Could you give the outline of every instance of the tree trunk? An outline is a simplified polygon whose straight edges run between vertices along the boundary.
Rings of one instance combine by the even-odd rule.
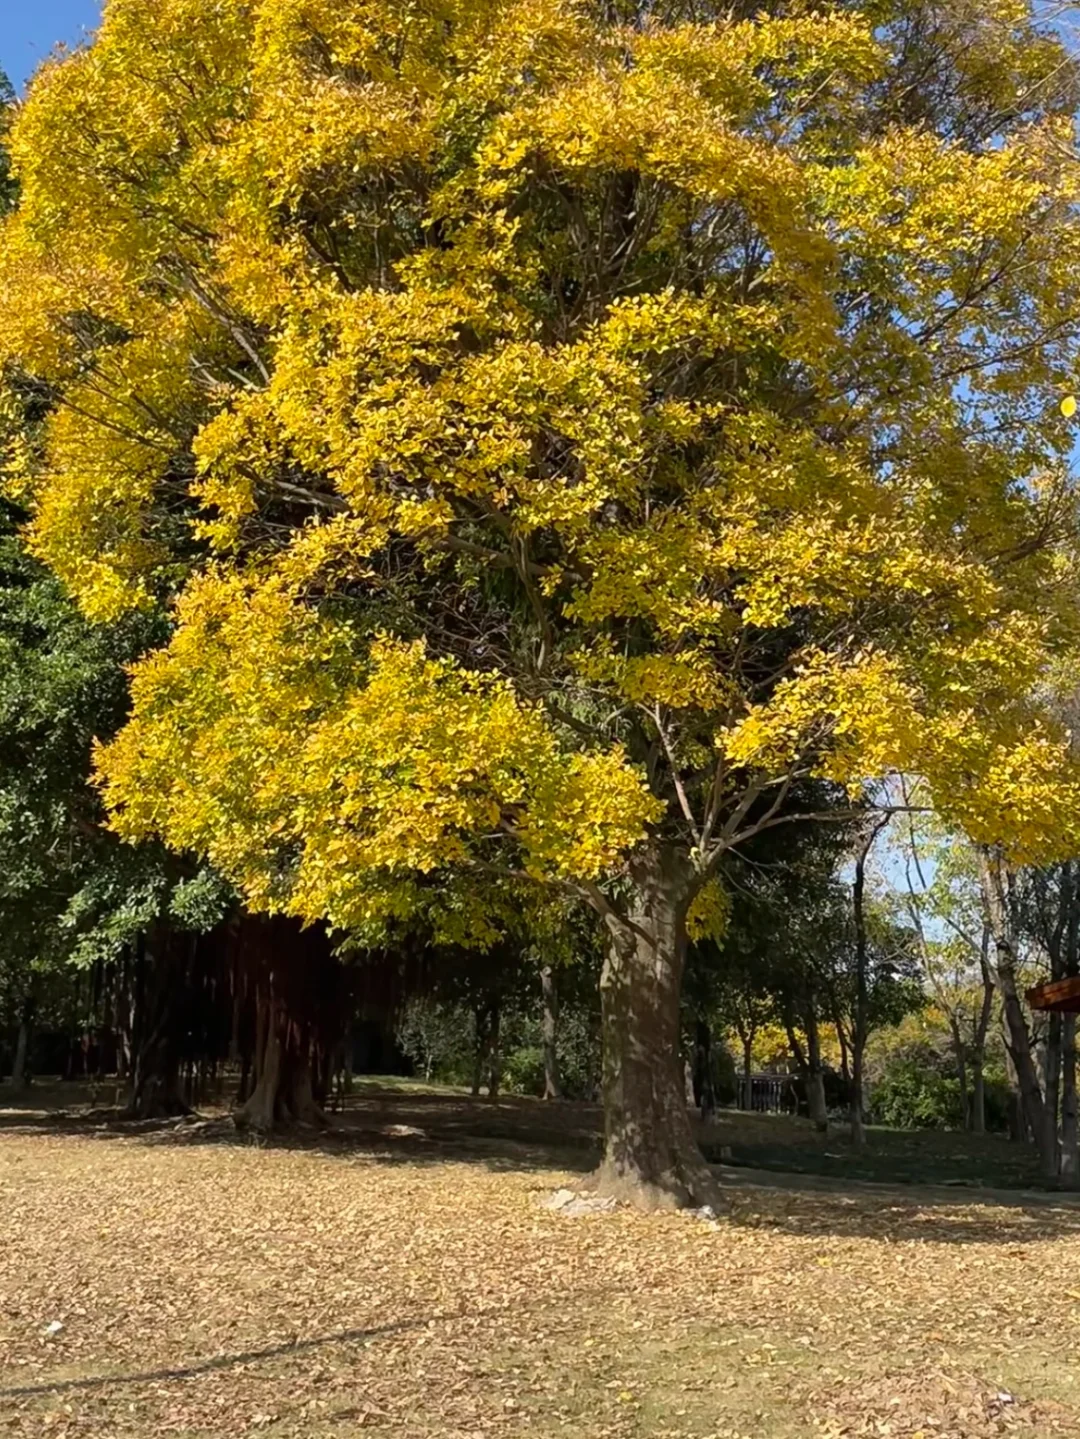
[[[159,932],[152,947],[143,938],[137,942],[139,991],[136,1007],[138,1022],[131,1079],[131,1089],[126,1111],[127,1117],[138,1119],[170,1118],[191,1112],[182,1095],[180,1054],[176,1031],[176,981],[180,958],[168,934]]]
[[[986,1041],[993,1010],[994,986],[988,960],[990,937],[988,929],[985,925],[982,940],[981,967],[983,994],[979,1017],[977,1021],[972,1049],[972,1088],[971,1127],[973,1132],[980,1135],[985,1134],[985,1082],[984,1069]]]
[[[491,1002],[489,1010],[488,1081],[488,1099],[497,1099],[500,1090],[502,1062],[501,1043],[501,1005],[499,997],[495,996]]]
[[[647,1210],[719,1203],[718,1186],[693,1137],[679,1056],[680,996],[686,945],[685,916],[692,893],[688,866],[673,852],[652,846],[631,863],[632,892],[627,916],[607,912],[608,944],[601,979],[605,1151],[596,1182],[600,1191]]]
[[[849,1050],[846,1032],[841,1018],[838,1014],[834,1020],[834,1026],[839,1044],[841,1064],[841,1075],[846,1085],[851,1085],[852,1071],[849,1059]]]
[[[742,1106],[746,1111],[752,1111],[753,1107],[753,1035],[749,1034],[743,1038],[743,1061]]]
[[[864,1083],[863,1079],[865,1042],[860,1038],[855,1038],[852,1051],[851,1100],[850,1114],[852,1143],[859,1148],[866,1145],[866,1136],[864,1118]]]
[[[985,1079],[983,1065],[983,1055],[979,1053],[973,1057],[970,1126],[972,1132],[977,1135],[985,1135]]]
[[[862,1148],[866,1141],[863,1113],[863,1062],[869,1028],[869,953],[865,906],[866,865],[872,846],[887,820],[881,820],[872,829],[858,853],[853,884],[853,906],[855,933],[856,971],[855,999],[851,1031],[852,1064],[850,1102],[851,1137],[854,1145]]]
[[[1076,1043],[1077,1022],[1075,1014],[1065,1014],[1063,1018],[1062,1041],[1061,1146],[1060,1172],[1063,1183],[1071,1187],[1080,1186],[1080,1116],[1078,1112]],[[1077,893],[1075,867],[1070,862],[1067,874],[1068,911],[1065,929],[1064,973],[1071,976],[1076,975],[1080,967],[1080,899]]]
[[[1048,1178],[1057,1175],[1056,1115],[1049,1114],[1041,1091],[1016,978],[1016,950],[1009,900],[1007,868],[999,851],[983,846],[979,851],[982,892],[995,952],[994,972],[1004,1011],[1008,1049],[1015,1069],[1025,1117],[1036,1144],[1042,1175]]]
[[[710,1025],[706,1020],[698,1018],[695,1025],[694,1075],[694,1097],[704,1123],[710,1122],[715,1112],[715,1094],[713,1082],[713,1071],[711,1042],[712,1038]]]
[[[1001,1024],[1005,1056],[1006,1080],[1008,1089],[1007,1124],[1009,1137],[1012,1142],[1023,1143],[1027,1140],[1028,1132],[1023,1103],[1011,1050],[1009,1046],[1008,1030],[1002,1013]]]
[[[487,1009],[485,1004],[477,1002],[474,1006],[474,1045],[471,1095],[477,1098],[480,1094],[483,1081],[485,1056],[487,1051]]]
[[[11,1079],[12,1085],[15,1089],[22,1089],[28,1086],[28,1070],[27,1066],[33,1015],[33,1001],[28,997],[22,1007],[17,1035]]]
[[[354,1070],[354,1051],[355,1045],[353,1024],[350,1022],[344,1042],[343,1061],[341,1083],[341,1090],[344,1102],[353,1092]]]
[[[1080,1129],[1078,1125],[1076,1042],[1076,1014],[1064,1014],[1063,1018],[1062,1035],[1061,1139],[1060,1160],[1060,1172],[1063,1182],[1074,1188],[1080,1181]]]
[[[956,1073],[963,1107],[965,1129],[972,1130],[974,1126],[973,1120],[974,1108],[972,1096],[969,1092],[966,1044],[955,1012],[949,1011],[948,1020]]]
[[[132,1088],[126,1111],[128,1118],[145,1119],[169,1118],[190,1113],[190,1108],[183,1096],[179,1061],[166,1018],[152,1033],[140,1047],[136,1056]]]
[[[254,1084],[249,1097],[232,1115],[237,1127],[265,1133],[280,1125],[294,1123],[326,1128],[329,1124],[326,1114],[316,1101],[313,1088],[311,1042],[291,1020],[283,1005],[271,996],[260,995],[256,1050],[254,1058]]]
[[[819,1066],[818,1069],[809,1068],[806,1081],[808,1110],[816,1131],[823,1134],[828,1132],[828,1112],[824,1087],[824,1076]]]
[[[134,1026],[134,1005],[132,984],[133,980],[132,972],[130,946],[124,945],[116,979],[114,1009],[117,1038],[117,1055],[116,1074],[118,1086],[125,1085],[130,1077],[133,1064],[133,1051],[132,1038]]]
[[[562,1089],[558,1058],[557,1039],[558,1015],[558,994],[553,970],[550,965],[544,965],[540,972],[542,1004],[542,1037],[544,1068],[544,1100],[557,1100],[562,1098]]]
[[[807,1075],[806,1079],[809,1114],[816,1130],[821,1133],[828,1132],[828,1114],[824,1086],[824,1078],[820,1047],[820,1038],[816,1015],[810,1006],[806,1016],[807,1056]]]
[[[1054,1149],[1054,1173],[1060,1169],[1060,1158],[1058,1138],[1058,1128],[1062,1058],[1062,1014],[1052,1012],[1048,1018],[1044,1063],[1045,1067],[1044,1087],[1046,1119]]]

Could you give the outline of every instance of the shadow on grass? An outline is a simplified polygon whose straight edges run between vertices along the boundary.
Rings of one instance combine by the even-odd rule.
[[[71,1108],[50,1111],[25,1103],[23,1109],[0,1111],[0,1133],[36,1134],[175,1147],[210,1146],[311,1151],[338,1158],[364,1157],[374,1163],[409,1164],[477,1163],[497,1172],[559,1169],[586,1172],[598,1163],[600,1111],[593,1105],[566,1103],[551,1107],[516,1096],[492,1101],[464,1096],[368,1089],[350,1099],[345,1112],[331,1115],[331,1125],[324,1130],[309,1126],[284,1128],[266,1136],[237,1128],[226,1113],[166,1120],[130,1120],[118,1108],[79,1110]]]
[[[802,1177],[729,1170],[723,1174],[723,1191],[731,1200],[730,1220],[739,1227],[809,1238],[871,1238],[891,1243],[1018,1246],[1080,1238],[1080,1206],[1055,1197],[1002,1191],[949,1191],[936,1187],[897,1189],[883,1185],[843,1186],[829,1182],[808,1182]]]
[[[363,1342],[425,1327],[454,1316],[435,1316],[399,1321],[376,1326],[343,1330],[326,1335],[216,1356],[184,1365],[126,1373],[88,1376],[0,1388],[0,1398],[14,1399],[104,1389],[124,1385],[187,1379],[237,1366],[266,1361],[288,1354],[302,1354],[337,1344]]]
[[[1029,1151],[993,1137],[875,1131],[870,1151],[852,1151],[841,1133],[816,1137],[803,1122],[725,1111],[702,1137],[707,1155],[723,1159],[722,1188],[731,1195],[733,1223],[807,1236],[832,1234],[926,1243],[1019,1245],[1080,1235],[1080,1204],[1059,1192],[1035,1193]],[[294,1129],[263,1137],[237,1130],[226,1114],[175,1121],[127,1121],[115,1110],[49,1112],[43,1105],[50,1092],[23,1098],[23,1109],[0,1112],[0,1132],[78,1136],[103,1141],[173,1147],[200,1146],[305,1150],[333,1158],[396,1166],[480,1165],[492,1172],[591,1171],[599,1159],[602,1116],[598,1106],[577,1102],[548,1103],[515,1095],[493,1100],[456,1093],[407,1090],[362,1083],[328,1130]]]

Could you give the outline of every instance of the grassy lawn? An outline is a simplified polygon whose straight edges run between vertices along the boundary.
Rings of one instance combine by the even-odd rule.
[[[553,1107],[517,1100],[491,1107],[462,1096],[363,1087],[331,1138],[276,1145],[239,1143],[222,1123],[125,1132],[101,1119],[48,1116],[42,1091],[24,1109],[0,1112],[0,1436],[269,1436],[273,1439],[407,1439],[577,1435],[592,1439],[792,1439],[890,1435],[898,1439],[1080,1434],[1080,1358],[1071,1342],[1080,1318],[1080,1210],[1063,1200],[990,1202],[966,1191],[874,1190],[789,1177],[781,1188],[757,1184],[749,1170],[726,1170],[727,1209],[714,1224],[692,1216],[593,1215],[565,1219],[540,1203],[555,1186],[576,1184],[591,1156],[593,1113],[583,1106]],[[714,1142],[840,1154],[835,1136],[822,1145],[797,1122],[720,1118]],[[951,1151],[931,1140],[939,1182]]]

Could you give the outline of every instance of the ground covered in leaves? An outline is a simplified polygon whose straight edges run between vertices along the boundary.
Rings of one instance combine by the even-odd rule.
[[[266,1147],[235,1140],[221,1123],[128,1131],[95,1122],[49,1123],[10,1113],[0,1121],[0,1436],[143,1436],[407,1439],[568,1435],[616,1439],[820,1439],[888,1435],[901,1439],[973,1439],[1080,1434],[1080,1210],[1065,1200],[1006,1200],[933,1190],[758,1185],[738,1169],[726,1174],[727,1208],[717,1220],[620,1212],[571,1218],[543,1206],[553,1189],[582,1184],[575,1154],[507,1138],[469,1139],[451,1128],[437,1144],[417,1121],[415,1097],[367,1096],[331,1141]]]

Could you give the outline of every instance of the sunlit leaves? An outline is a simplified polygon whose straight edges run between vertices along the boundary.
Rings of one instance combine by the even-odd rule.
[[[1080,231],[1052,47],[1013,0],[943,6],[932,55],[908,33],[906,6],[784,7],[749,20],[666,15],[636,26],[571,0],[395,5],[383,0],[165,0],[153,28],[133,0],[112,0],[95,46],[40,76],[14,130],[21,205],[0,233],[0,359],[47,389],[43,434],[6,454],[7,483],[33,499],[32,543],[94,618],[178,596],[173,643],[137,670],[132,723],[100,761],[120,827],[208,853],[259,904],[366,930],[421,906],[431,877],[509,871],[578,886],[611,875],[651,825],[687,849],[731,842],[723,822],[757,786],[815,774],[849,787],[902,768],[924,773],[960,823],[1028,851],[1072,842],[1067,748],[1038,705],[1077,642],[1068,428],[1055,408],[1076,374]],[[1041,107],[1015,96],[1042,85]]]

